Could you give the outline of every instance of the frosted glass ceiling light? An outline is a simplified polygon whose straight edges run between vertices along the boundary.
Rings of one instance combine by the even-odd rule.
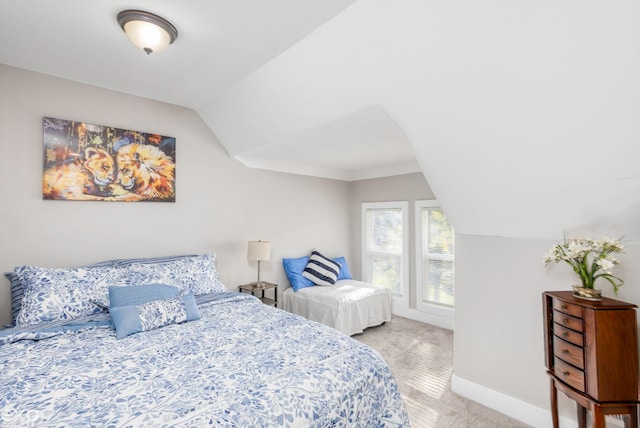
[[[178,33],[177,29],[167,20],[151,13],[139,10],[126,10],[118,13],[117,20],[120,26],[134,45],[143,50],[148,54],[162,50],[177,39]]]

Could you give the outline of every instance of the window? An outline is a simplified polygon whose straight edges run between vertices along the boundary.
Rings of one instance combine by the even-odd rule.
[[[416,282],[417,309],[426,312],[433,312],[444,315],[454,307],[454,232],[444,213],[435,201],[416,201],[416,228],[418,236],[416,242],[417,273]]]
[[[409,303],[408,286],[409,282],[408,275],[408,202],[389,202],[385,203],[362,203],[362,226],[363,272],[364,280],[387,287],[393,291],[394,303],[407,307]]]

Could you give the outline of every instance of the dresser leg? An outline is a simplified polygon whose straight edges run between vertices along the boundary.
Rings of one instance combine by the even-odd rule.
[[[593,407],[593,420],[594,418],[593,424],[594,428],[605,428],[605,416],[600,406],[594,404]]]
[[[585,428],[587,427],[586,420],[586,408],[577,403],[576,402],[577,415],[578,427],[581,428]]]
[[[557,407],[557,391],[554,379],[550,377],[550,387],[551,385],[550,392],[551,409],[553,428],[559,428],[558,412]]]
[[[634,405],[636,406],[631,406],[630,413],[626,419],[625,417],[625,428],[638,428],[638,405]]]

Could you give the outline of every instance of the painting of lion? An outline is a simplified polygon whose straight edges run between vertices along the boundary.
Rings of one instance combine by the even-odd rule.
[[[86,149],[82,159],[77,158],[70,161],[61,162],[46,169],[43,174],[43,199],[88,200],[103,200],[105,195],[109,194],[108,187],[115,179],[115,163],[113,157],[104,150],[92,147]]]
[[[147,144],[132,143],[120,147],[116,154],[116,165],[117,173],[114,185],[111,186],[115,195],[115,200],[124,201],[175,201],[175,163],[170,157],[157,147]],[[118,191],[115,186],[119,186],[126,192]]]

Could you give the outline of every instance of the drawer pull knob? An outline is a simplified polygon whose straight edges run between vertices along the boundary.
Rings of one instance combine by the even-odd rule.
[[[564,305],[561,305],[561,309],[567,310],[566,309],[569,307],[565,304],[562,304]]]
[[[563,376],[565,376],[565,377],[570,375],[570,372],[566,371],[562,372]]]
[[[564,355],[569,354],[569,350],[567,349],[563,349],[562,352]]]
[[[568,332],[564,332],[562,336],[565,338],[569,337],[569,333]]]
[[[568,324],[569,322],[570,321],[566,318],[565,318],[561,321],[565,324]]]

